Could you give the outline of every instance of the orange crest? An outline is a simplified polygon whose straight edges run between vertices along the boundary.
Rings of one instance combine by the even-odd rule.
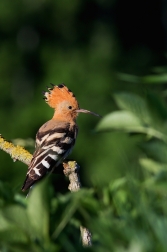
[[[46,102],[47,102],[49,106],[55,109],[57,105],[64,101],[68,101],[72,103],[76,108],[79,108],[79,105],[75,97],[75,96],[70,89],[69,89],[63,84],[61,84],[57,86],[53,84],[50,84],[54,87],[52,88],[48,88],[48,91],[50,92],[44,92],[44,98]]]

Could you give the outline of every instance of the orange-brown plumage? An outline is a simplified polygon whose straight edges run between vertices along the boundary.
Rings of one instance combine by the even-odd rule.
[[[78,127],[76,123],[76,118],[79,112],[88,113],[98,116],[98,115],[90,111],[78,108],[80,107],[73,93],[63,84],[56,86],[52,84],[54,88],[48,88],[48,92],[44,92],[44,98],[50,107],[54,108],[55,110],[53,118],[41,126],[37,133],[36,138],[36,149],[33,156],[31,163],[30,163],[25,181],[21,190],[25,190],[32,186],[35,182],[43,178],[48,172],[52,172],[69,154],[74,146],[78,131]]]
[[[45,95],[45,99],[49,106],[55,109],[55,112],[53,116],[53,119],[57,119],[65,121],[75,120],[78,114],[77,110],[79,110],[79,105],[74,95],[71,90],[70,90],[63,84],[61,84],[57,86],[53,86],[53,89],[49,88],[48,87],[49,92],[45,92],[44,97]]]
[[[70,101],[76,108],[79,108],[79,105],[74,95],[71,90],[70,90],[63,84],[58,85],[60,86],[53,86],[53,90],[52,88],[48,88],[49,92],[45,92],[46,101],[50,107],[54,108],[55,109],[59,103],[66,101]]]
[[[78,113],[82,112],[83,113],[87,113],[92,114],[96,116],[100,116],[99,115],[95,113],[84,109],[80,109],[78,102],[75,97],[75,96],[70,89],[69,89],[63,84],[56,86],[53,83],[53,88],[48,88],[48,91],[50,92],[44,92],[45,101],[47,102],[49,106],[55,109],[55,112],[53,116],[53,119],[58,119],[64,121],[68,121],[75,120],[78,114]]]

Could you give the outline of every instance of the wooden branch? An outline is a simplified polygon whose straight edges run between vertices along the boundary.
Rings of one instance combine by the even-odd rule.
[[[63,162],[64,171],[63,169],[63,171],[66,177],[67,176],[69,179],[70,183],[68,188],[71,192],[75,192],[81,189],[81,184],[79,174],[78,172],[80,167],[79,166],[75,161],[70,161],[68,162]],[[82,241],[83,246],[90,246],[92,245],[91,240],[91,234],[89,230],[87,228],[80,226],[81,235]]]
[[[26,164],[27,165],[29,165],[32,158],[32,154],[31,154],[21,146],[16,146],[12,143],[7,141],[0,135],[0,149],[4,151],[9,154],[13,160],[14,161],[18,160]],[[81,184],[78,171],[79,171],[79,165],[74,161],[69,161],[63,163],[64,170],[63,171],[66,177],[67,176],[69,179],[70,183],[68,188],[71,192],[75,192],[79,190],[81,188]],[[80,228],[81,232],[82,242],[83,246],[91,246],[91,234],[88,229],[81,226]]]
[[[93,245],[92,244],[91,239],[92,236],[89,230],[88,229],[81,226],[80,225],[80,230],[82,239],[82,243],[84,247],[89,246]]]
[[[18,160],[26,164],[27,165],[29,165],[32,158],[32,155],[26,150],[22,147],[20,146],[16,146],[12,143],[7,141],[0,135],[0,149],[4,151],[9,154],[10,154],[10,155],[13,160],[14,161]]]
[[[68,177],[70,182],[68,189],[72,192],[74,192],[78,191],[81,187],[80,179],[79,176],[78,171],[80,167],[79,166],[75,161],[70,161],[66,162],[63,162],[64,171],[63,169],[64,175]]]

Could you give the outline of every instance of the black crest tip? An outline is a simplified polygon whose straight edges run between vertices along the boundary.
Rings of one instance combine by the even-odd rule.
[[[58,88],[64,88],[64,84],[60,84],[59,83]]]

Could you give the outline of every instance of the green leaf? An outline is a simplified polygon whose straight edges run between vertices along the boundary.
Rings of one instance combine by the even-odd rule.
[[[153,119],[153,123],[157,129],[157,126],[161,131],[165,131],[166,134],[166,124],[164,124],[164,121],[167,120],[167,108],[166,103],[162,98],[162,96],[157,94],[157,93],[152,92],[148,92],[147,97],[147,104],[149,108],[150,114]]]
[[[167,172],[167,164],[154,161],[154,160],[147,158],[141,158],[139,161],[142,167],[151,172],[155,174],[161,172],[159,171],[166,170]]]
[[[141,121],[135,115],[130,112],[126,111],[116,111],[118,112],[113,112],[102,119],[97,126],[96,130],[99,131],[105,131],[118,130],[122,130],[126,132],[137,133],[141,133],[145,134],[149,137],[153,137],[161,140],[165,142],[166,140],[167,142],[166,136],[162,133],[154,129],[149,127],[143,126]]]
[[[73,202],[67,206],[61,217],[61,219],[58,226],[56,227],[54,232],[52,236],[54,239],[57,238],[59,234],[60,234],[67,224],[71,219],[77,208],[77,204],[76,203],[78,202],[73,203]]]
[[[115,94],[114,97],[117,104],[120,109],[129,111],[135,115],[137,117],[144,123],[147,124],[151,122],[151,119],[147,105],[144,99],[139,96],[135,94],[129,93],[117,93],[119,94]]]
[[[150,84],[160,84],[158,85],[166,84],[167,80],[167,74],[165,73],[158,75],[148,75],[141,78],[141,80],[143,83]]]
[[[123,187],[127,182],[127,178],[125,177],[117,179],[113,182],[111,183],[110,183],[109,187],[111,191],[112,192],[116,191]]]
[[[156,160],[158,162],[163,163],[167,163],[167,144],[163,142],[158,140],[153,140],[155,141],[144,142],[146,143],[141,143],[140,148],[141,146],[142,151],[149,157],[152,159]]]
[[[120,73],[122,72],[118,73],[117,75],[120,81],[121,80],[126,82],[139,83],[141,82],[141,78],[138,76],[125,73]]]
[[[33,187],[30,192],[28,198],[28,209],[27,207],[28,214],[31,224],[32,225],[34,229],[34,233],[36,233],[37,237],[44,239],[48,239],[49,219],[49,211],[48,192],[48,178],[46,178]]]
[[[142,76],[142,77],[134,75],[124,73],[120,73],[117,75],[120,80],[133,83],[139,83],[150,84],[154,84],[159,85],[166,84],[167,80],[167,74],[163,72],[161,72],[162,70],[161,71],[159,70],[161,74],[157,74]]]
[[[97,126],[97,130],[99,131],[104,130],[126,130],[130,131],[139,128],[137,127],[142,127],[142,123],[141,122],[135,115],[130,112],[126,111],[116,111],[118,112],[113,112],[105,116],[100,122]]]
[[[4,217],[2,213],[3,213],[1,209],[0,214],[0,231],[2,231],[11,227],[12,225],[9,220],[8,220]]]
[[[15,211],[9,210],[8,206],[7,208],[2,209],[0,212],[0,241],[4,242],[2,243],[9,242],[7,243],[17,242],[21,244],[22,243],[26,243],[28,242],[28,238],[26,232],[24,232],[24,231],[20,225],[27,225],[23,223],[22,224],[20,223],[25,221],[24,217],[22,220],[23,215],[21,213],[19,223],[13,220],[18,219],[17,217],[19,217],[16,213],[17,212]],[[13,208],[13,207],[14,206],[10,207]],[[16,214],[16,216],[14,215]]]
[[[150,225],[158,242],[160,242],[164,247],[164,252],[167,248],[167,241],[166,237],[165,233],[166,235],[167,225],[167,218],[164,216],[158,217],[154,214],[151,214],[147,216],[148,220],[148,222]]]
[[[12,205],[7,207],[2,210],[2,216],[4,216],[11,224],[15,224],[16,225],[25,232],[31,234],[32,230],[31,226],[30,225],[26,209],[18,205]]]
[[[4,242],[4,243],[6,242],[11,243],[16,242],[21,244],[23,243],[27,243],[28,241],[28,239],[26,235],[22,230],[15,226],[14,226],[7,229],[6,229],[2,231],[0,231],[0,241]]]

